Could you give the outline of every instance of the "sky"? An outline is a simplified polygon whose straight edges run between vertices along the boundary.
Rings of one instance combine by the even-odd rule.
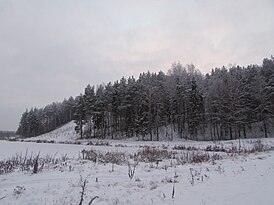
[[[53,102],[59,102],[66,98],[79,95],[83,91],[87,84],[95,85],[117,80],[123,76],[127,77],[132,76],[138,77],[139,73],[148,71],[155,72],[168,70],[173,62],[180,62],[184,65],[192,63],[203,73],[211,72],[211,68],[232,65],[261,64],[263,59],[274,54],[274,0],[268,0],[134,0],[45,0],[41,1],[33,0],[0,0],[0,130],[16,130],[22,113],[28,108],[35,107],[42,107]]]

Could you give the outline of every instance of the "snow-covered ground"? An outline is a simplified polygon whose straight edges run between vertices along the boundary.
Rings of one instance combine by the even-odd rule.
[[[127,163],[120,165],[109,163],[100,163],[80,159],[81,150],[96,150],[102,152],[120,152],[134,154],[144,146],[157,147],[162,150],[172,150],[175,144],[201,148],[215,143],[209,142],[141,142],[125,142],[121,141],[111,142],[109,146],[100,146],[65,144],[54,144],[23,142],[12,142],[0,141],[0,160],[7,159],[18,154],[24,155],[26,153],[36,155],[39,151],[41,157],[48,155],[59,157],[66,154],[70,158],[65,161],[51,166],[46,166],[36,174],[32,174],[32,171],[22,171],[16,170],[10,173],[0,175],[0,204],[6,205],[43,204],[79,204],[81,187],[85,179],[87,183],[83,205],[87,205],[93,197],[98,196],[91,204],[174,204],[178,205],[185,204],[201,205],[208,204],[212,205],[229,204],[246,204],[251,205],[256,204],[273,205],[274,199],[273,195],[274,185],[274,151],[246,154],[225,155],[224,159],[194,164],[177,164],[172,160],[165,160],[158,163],[154,162],[147,163],[141,162],[137,165],[134,176],[131,180],[128,175],[129,169]],[[226,147],[238,145],[238,141],[227,141],[217,143]],[[273,146],[273,139],[262,140],[262,144]],[[247,140],[241,143],[250,148],[255,141]]]
[[[273,195],[274,185],[274,139],[245,139],[228,141],[208,142],[187,141],[176,138],[172,141],[149,142],[145,141],[140,141],[136,138],[121,140],[111,140],[89,139],[80,140],[74,129],[75,124],[71,122],[49,133],[32,138],[26,139],[22,142],[0,141],[0,205],[15,205],[36,204],[49,205],[54,204],[59,205],[80,204],[82,186],[86,180],[85,192],[82,205],[88,205],[91,199],[96,197],[91,204],[137,204],[172,204],[176,205],[187,204],[199,205],[242,204],[254,205],[256,204],[273,205],[274,199]],[[1,164],[14,157],[22,160],[30,158],[34,159],[39,154],[40,159],[60,159],[61,161],[47,164],[41,161],[38,167],[40,171],[33,175],[34,165],[23,171],[17,168],[8,173],[1,170]],[[133,172],[134,156],[140,151],[144,151],[148,148],[159,150],[158,156],[161,152],[173,153],[167,158],[163,159],[156,155],[154,160],[145,162],[137,158],[138,164],[132,178],[129,177],[129,169]],[[83,159],[83,150],[93,150],[95,153],[105,155],[118,153],[119,162],[124,157],[126,161],[120,163],[100,161],[98,155],[95,161]],[[211,159],[199,163],[190,161],[182,163],[181,159],[191,156],[198,156],[204,154]],[[268,150],[263,152],[251,151],[255,146],[257,151]],[[214,159],[215,154],[222,158],[218,160]]]

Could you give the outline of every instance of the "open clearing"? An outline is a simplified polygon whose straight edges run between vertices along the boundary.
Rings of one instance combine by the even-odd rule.
[[[64,144],[42,144],[26,142],[14,142],[0,141],[0,154],[1,160],[10,158],[14,156],[35,156],[39,153],[41,158],[48,156],[65,160],[43,166],[37,174],[33,174],[32,168],[27,170],[16,169],[9,173],[0,174],[0,204],[8,205],[41,204],[79,204],[83,181],[87,182],[83,199],[83,204],[88,204],[92,198],[96,196],[92,204],[186,204],[202,205],[207,204],[213,205],[226,204],[260,204],[273,205],[274,171],[274,151],[244,154],[215,152],[202,150],[209,145],[215,145],[211,142],[174,142],[170,143],[164,142],[145,142],[140,143],[118,141],[100,146]],[[129,175],[129,167],[133,172],[134,160],[128,156],[145,149],[154,149],[162,151],[158,153],[176,152],[178,156],[187,153],[204,153],[211,157],[215,154],[223,158],[219,160],[210,159],[200,163],[180,163],[173,157],[157,161],[150,161],[140,160],[131,179]],[[101,153],[125,153],[126,163],[103,162],[99,160],[83,159],[82,154],[83,149]],[[226,142],[219,142],[216,146],[229,148],[236,145],[238,141],[230,141]],[[252,147],[255,140],[246,140],[241,143],[246,147]],[[272,146],[274,140],[262,140],[261,144]],[[173,150],[175,145],[185,146],[183,150]],[[198,150],[186,150],[189,146],[198,148]]]

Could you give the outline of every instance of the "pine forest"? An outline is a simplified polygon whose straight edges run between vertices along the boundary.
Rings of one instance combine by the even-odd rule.
[[[254,133],[257,133],[256,137],[262,137],[267,138],[273,130],[274,120],[274,57],[264,59],[262,65],[250,65],[246,67],[234,66],[228,68],[224,67],[212,69],[210,73],[204,75],[192,64],[184,66],[180,63],[173,63],[167,74],[161,71],[157,73],[146,72],[140,74],[138,79],[131,77],[127,78],[123,77],[119,80],[95,86],[87,85],[83,93],[76,97],[71,97],[60,103],[55,102],[42,108],[32,108],[25,111],[22,115],[17,133],[24,137],[33,137],[53,130],[60,126],[73,120],[76,124],[75,129],[81,138],[95,138],[108,139],[128,138],[136,136],[141,140],[157,141],[163,138],[172,139],[176,137],[193,140],[219,140],[245,138],[253,137]]]

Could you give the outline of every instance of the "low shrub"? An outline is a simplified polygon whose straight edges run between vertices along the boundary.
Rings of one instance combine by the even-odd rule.
[[[123,164],[128,161],[127,160],[128,156],[124,153],[120,152],[107,152],[105,153],[97,151],[90,149],[92,150],[82,150],[82,158],[85,160],[89,160],[94,162],[105,163],[110,163],[119,165]]]
[[[149,147],[145,147],[134,154],[134,158],[136,161],[145,162],[156,162],[160,160],[167,159],[174,159],[175,157],[176,152],[172,151],[169,151],[165,149],[153,148]]]
[[[179,145],[175,145],[173,149],[178,150],[185,150],[192,151],[196,150],[197,152],[198,148],[197,147],[191,146]]]
[[[221,155],[220,155],[216,153],[212,155],[209,153],[198,151],[186,151],[181,153],[177,155],[176,156],[176,160],[178,164],[195,163],[200,163],[205,162],[218,160],[222,159]]]
[[[226,152],[226,151],[223,146],[213,145],[215,146],[209,145],[205,148],[205,151],[216,152]]]

